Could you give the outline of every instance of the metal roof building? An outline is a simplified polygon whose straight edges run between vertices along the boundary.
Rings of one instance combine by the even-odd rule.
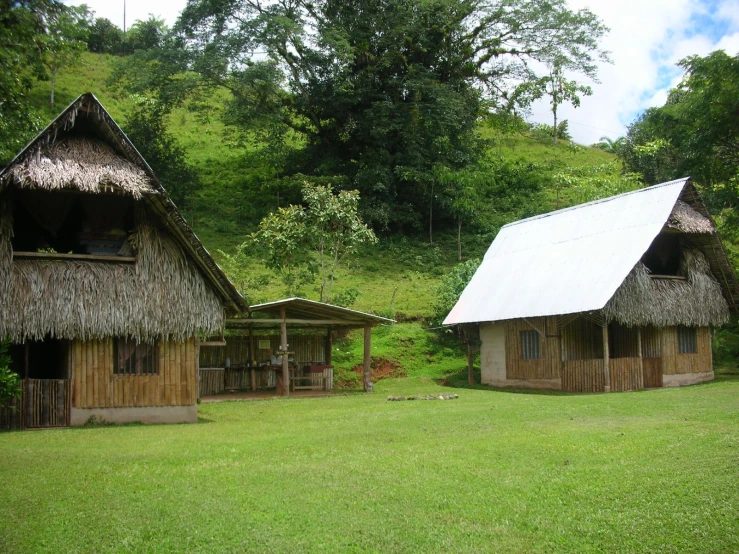
[[[457,324],[577,313],[602,310],[666,224],[682,194],[695,195],[688,177],[515,222],[503,227],[488,250],[480,267],[443,324]],[[715,275],[723,275],[722,284],[730,304],[735,307],[739,294],[736,278],[724,261],[726,256],[715,234],[710,246],[716,258],[711,265]]]
[[[574,392],[618,391],[699,383],[713,378],[710,326],[724,324],[739,303],[739,285],[711,217],[688,177],[515,222],[502,227],[475,274],[444,322],[448,325],[462,324],[469,346],[478,343],[475,336],[479,332],[482,382],[488,385],[561,389]],[[473,376],[470,350],[470,383]]]

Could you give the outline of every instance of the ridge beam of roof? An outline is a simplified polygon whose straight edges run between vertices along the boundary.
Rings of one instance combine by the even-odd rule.
[[[377,322],[368,322],[357,320],[353,321],[332,319],[302,319],[298,318],[274,319],[269,319],[256,318],[252,319],[226,319],[226,324],[253,324],[257,323],[272,324],[281,323],[283,322],[291,324],[329,325],[373,325]]]

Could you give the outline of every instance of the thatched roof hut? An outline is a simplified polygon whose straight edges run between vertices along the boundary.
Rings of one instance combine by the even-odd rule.
[[[88,92],[73,102],[0,172],[0,337],[7,336],[16,342],[47,337],[84,340],[126,335],[137,340],[173,339],[186,340],[200,332],[211,335],[224,327],[224,311],[237,314],[249,307],[189,227],[144,159],[95,97]],[[67,237],[76,217],[97,230],[76,226],[75,241]],[[116,249],[101,257],[99,249],[113,245]],[[29,229],[24,237],[22,227],[35,225],[35,239]]]
[[[709,327],[724,324],[739,305],[739,284],[710,216],[689,178],[685,178],[504,225],[486,254],[482,263],[444,323],[461,324],[479,328],[483,347],[483,382],[505,386],[538,386],[575,391],[622,390],[667,384],[683,384],[713,378]]]

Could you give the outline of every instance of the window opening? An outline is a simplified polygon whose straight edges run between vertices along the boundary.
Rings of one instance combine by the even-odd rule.
[[[677,330],[678,342],[678,349],[680,354],[697,353],[697,333],[695,327],[678,326]]]
[[[681,248],[679,236],[672,234],[659,234],[642,257],[642,261],[652,275],[675,276],[683,276],[680,265],[681,257]]]
[[[155,344],[140,342],[138,343],[132,339],[124,338],[117,338],[114,344],[114,374],[121,375],[155,375],[159,373],[158,368],[158,362],[157,347]]]
[[[69,341],[58,339],[53,339],[48,335],[42,340],[28,340],[28,379],[68,379],[68,369]],[[21,379],[25,377],[26,353],[26,344],[12,344],[9,350],[11,359],[10,368],[17,373]]]
[[[14,234],[12,240],[13,251],[19,253],[28,252],[54,254],[76,254],[118,256],[133,256],[133,251],[129,239],[134,227],[133,200],[127,197],[111,194],[80,194],[31,190],[24,190],[16,192],[14,206]]]
[[[531,360],[540,358],[540,336],[538,331],[532,330],[520,331],[520,336],[522,359],[527,359]]]

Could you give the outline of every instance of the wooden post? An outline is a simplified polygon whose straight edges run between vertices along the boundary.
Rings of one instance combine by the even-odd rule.
[[[251,388],[252,392],[256,392],[256,371],[255,367],[256,359],[255,346],[253,333],[251,329],[248,330],[249,342],[249,364],[250,372]]]
[[[30,347],[28,337],[24,342],[24,374],[23,397],[21,408],[23,412],[22,421],[23,426],[25,429],[27,423],[30,419],[28,412],[30,408],[29,395],[29,377],[30,355]]]
[[[602,326],[603,332],[603,343],[604,365],[604,392],[610,392],[610,378],[609,357],[608,334],[608,324],[606,323]]]
[[[325,359],[328,366],[332,365],[332,331],[330,327],[327,331],[326,344],[326,348]]]
[[[196,334],[194,338],[195,348],[195,361],[196,359],[195,368],[195,373],[196,401],[200,401],[200,374],[199,370],[200,340],[198,335]]]
[[[637,344],[639,364],[639,369],[641,381],[641,388],[645,388],[644,377],[644,362],[642,352],[642,346],[641,327],[637,327]]]
[[[288,367],[287,342],[286,313],[285,307],[283,305],[280,309],[281,324],[280,322],[281,338],[282,362],[282,396],[289,396],[289,371]]]
[[[373,392],[373,385],[371,379],[371,326],[366,326],[364,329],[364,349],[363,372],[363,386],[365,392]]]
[[[474,372],[474,352],[472,343],[472,339],[468,339],[467,344],[467,351],[468,373],[468,385],[475,385]]]

